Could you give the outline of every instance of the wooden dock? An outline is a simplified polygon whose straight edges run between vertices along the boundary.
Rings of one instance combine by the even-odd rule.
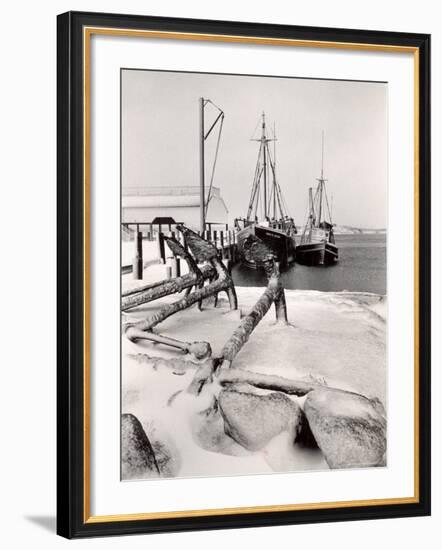
[[[174,257],[166,243],[165,237],[175,237],[186,249],[186,244],[181,232],[176,229],[178,222],[174,223],[162,224],[151,222],[143,223],[121,223],[121,236],[124,241],[134,241],[134,256],[131,264],[121,265],[121,275],[133,273],[135,279],[142,279],[144,270],[151,265],[164,264],[170,267],[169,273],[171,277],[180,276],[181,272],[180,259]],[[226,261],[230,268],[238,261],[238,252],[236,232],[226,224],[216,224],[207,222],[203,238],[215,246],[219,252],[221,259]],[[157,258],[143,259],[143,240],[157,243]],[[196,232],[201,235],[200,231]]]

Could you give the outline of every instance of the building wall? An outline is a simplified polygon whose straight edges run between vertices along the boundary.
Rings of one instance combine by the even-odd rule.
[[[172,217],[177,222],[182,222],[191,227],[197,227],[199,223],[199,207],[127,207],[122,209],[122,223],[147,223],[152,222],[155,217]]]
[[[162,188],[162,194],[157,193],[151,189],[148,194],[138,195],[123,195],[122,200],[122,223],[147,223],[152,222],[155,217],[171,217],[177,222],[182,222],[192,228],[199,228],[200,220],[199,194],[195,194],[194,189],[189,189],[181,188],[181,193],[179,188],[172,188],[172,192],[165,192]],[[209,205],[206,221],[208,222],[224,224],[228,223],[228,210],[217,189],[212,196]]]

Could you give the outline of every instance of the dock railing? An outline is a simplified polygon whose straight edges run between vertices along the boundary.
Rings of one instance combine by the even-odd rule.
[[[150,222],[123,222],[121,226],[121,237],[123,241],[134,241],[134,256],[131,264],[125,264],[120,267],[123,275],[133,273],[134,279],[142,279],[144,269],[155,263],[167,264],[170,269],[167,269],[168,276],[179,276],[181,272],[180,259],[175,257],[166,244],[164,237],[175,237],[186,249],[186,245],[183,235],[176,229],[177,225],[184,225],[179,222],[162,224]],[[237,244],[235,231],[226,224],[211,222],[206,222],[206,229],[203,234],[203,238],[214,245],[218,250],[221,258],[230,267],[237,262]],[[143,240],[157,243],[157,258],[144,259],[143,254]],[[196,232],[201,235],[200,231]]]

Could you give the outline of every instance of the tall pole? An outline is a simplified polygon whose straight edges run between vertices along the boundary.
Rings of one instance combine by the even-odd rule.
[[[265,115],[263,111],[262,116],[262,138],[261,138],[263,145],[263,181],[264,187],[263,191],[264,191],[263,195],[264,203],[264,217],[267,218],[267,166],[266,151],[267,147],[265,131]]]
[[[201,235],[204,236],[205,226],[205,159],[205,155],[204,144],[205,140],[204,121],[204,108],[205,102],[203,96],[199,100],[200,105],[199,112],[200,133],[199,138],[199,149],[200,171],[200,227]]]
[[[321,176],[319,180],[319,209],[318,226],[319,226],[321,222],[322,212],[322,203],[323,197],[324,179],[323,175],[324,155],[324,131],[322,131],[322,144],[321,165]]]
[[[274,137],[273,146],[273,150],[274,154],[273,161],[273,171],[272,169],[273,175],[273,203],[274,201],[273,208],[273,216],[275,220],[277,219],[276,208],[276,195],[277,191],[276,184],[276,175],[275,177],[276,169],[276,130],[275,123],[274,121],[273,134],[273,139]]]

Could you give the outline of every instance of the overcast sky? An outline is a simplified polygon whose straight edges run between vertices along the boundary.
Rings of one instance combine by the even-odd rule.
[[[263,110],[270,127],[276,126],[277,175],[290,212],[298,225],[304,223],[308,204],[308,188],[315,185],[321,169],[321,131],[325,132],[325,156],[324,169],[329,197],[333,202],[333,220],[336,224],[378,228],[386,227],[387,171],[387,84],[379,83],[166,72],[134,70],[123,70],[122,75],[122,182],[124,187],[199,185],[199,155],[198,97],[209,98],[226,113],[214,185],[220,188],[231,218],[246,215],[258,152],[259,144],[250,140]],[[207,182],[212,164],[216,132],[209,137],[206,147]],[[217,113],[209,105],[206,109],[207,129]]]

